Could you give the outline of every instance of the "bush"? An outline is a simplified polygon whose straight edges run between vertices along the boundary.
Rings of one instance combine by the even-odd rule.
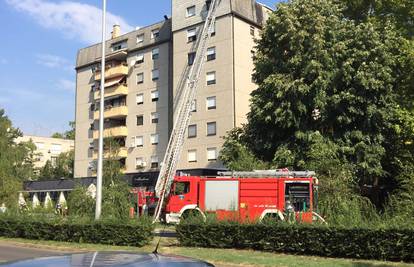
[[[201,224],[189,222],[184,222],[177,226],[178,238],[182,246],[188,246],[218,248],[227,248],[250,249],[265,251],[300,254],[315,255],[327,257],[342,257],[402,261],[414,261],[414,241],[414,229],[360,228],[349,228],[331,227],[316,225],[263,224],[240,224],[233,222],[218,222]]]
[[[135,222],[131,222],[103,221],[94,222],[94,221],[82,221],[77,222],[68,220],[62,220],[42,219],[31,217],[24,218],[20,217],[0,216],[0,236],[12,238],[22,238],[38,240],[47,240],[82,243],[91,243],[111,245],[132,246],[140,247],[148,244],[153,239],[153,225],[147,220],[142,220]]]

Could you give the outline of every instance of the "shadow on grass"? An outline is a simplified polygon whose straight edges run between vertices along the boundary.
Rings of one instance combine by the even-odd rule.
[[[379,264],[363,262],[353,262],[352,266],[355,267],[395,267],[395,265],[387,264]]]

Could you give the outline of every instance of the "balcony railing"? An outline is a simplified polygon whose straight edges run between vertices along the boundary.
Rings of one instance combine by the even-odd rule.
[[[104,157],[105,159],[110,158],[118,159],[123,158],[127,158],[128,154],[128,151],[126,147],[121,147],[116,155],[112,154],[108,151],[104,151]],[[98,157],[98,153],[96,150],[93,155],[93,159],[97,159]]]
[[[105,73],[105,79],[108,79],[120,76],[123,76],[128,75],[128,65],[126,64],[119,64],[119,65],[107,67]],[[95,71],[95,80],[100,80],[101,78],[101,69],[100,71],[99,69]]]
[[[118,84],[113,86],[105,88],[105,98],[108,97],[115,96],[128,95],[128,89],[127,85],[123,84]],[[94,93],[94,99],[96,100],[100,99],[101,95],[101,90],[96,90]]]
[[[126,105],[122,106],[115,106],[110,108],[106,108],[104,112],[104,118],[117,118],[126,117],[128,114],[128,109]],[[98,110],[94,112],[94,118],[95,120],[99,119],[99,110]]]
[[[113,137],[127,137],[128,135],[128,130],[126,126],[119,126],[117,127],[113,127],[105,129],[103,134],[104,136],[104,138]],[[98,139],[99,137],[99,131],[94,131],[93,133],[93,137],[94,139]]]

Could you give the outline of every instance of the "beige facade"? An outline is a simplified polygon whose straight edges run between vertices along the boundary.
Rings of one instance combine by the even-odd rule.
[[[110,67],[105,71],[106,82],[105,95],[105,136],[112,136],[123,146],[120,160],[125,166],[125,173],[132,173],[142,171],[157,171],[164,155],[173,121],[173,114],[176,103],[180,96],[178,89],[181,78],[186,76],[197,36],[206,14],[206,1],[198,0],[172,0],[172,17],[164,21],[117,37],[118,27],[114,31],[113,38],[107,42],[107,61]],[[245,122],[249,106],[250,92],[256,87],[251,79],[253,64],[251,52],[254,46],[254,38],[258,37],[259,31],[270,9],[258,4],[253,0],[221,0],[217,13],[215,31],[208,44],[207,60],[203,68],[199,83],[196,100],[178,169],[222,169],[223,165],[217,159],[226,132]],[[100,44],[79,50],[77,62],[75,177],[83,177],[93,175],[97,144],[97,130],[99,113],[96,108],[100,97],[99,81],[102,74],[99,70]]]
[[[74,149],[74,141],[70,140],[55,138],[43,137],[37,136],[26,135],[17,138],[16,141],[17,143],[26,142],[30,141],[36,146],[35,155],[34,167],[38,169],[44,166],[48,160],[53,164],[55,163],[58,156],[62,153],[68,152]]]

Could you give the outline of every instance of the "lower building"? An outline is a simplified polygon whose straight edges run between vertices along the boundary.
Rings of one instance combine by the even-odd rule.
[[[27,142],[31,141],[36,146],[36,150],[34,152],[35,157],[34,158],[34,167],[38,170],[44,166],[48,160],[52,165],[55,164],[58,157],[61,153],[68,152],[74,150],[74,141],[65,139],[45,137],[30,135],[25,135],[17,138],[16,141],[18,143],[23,142]]]

